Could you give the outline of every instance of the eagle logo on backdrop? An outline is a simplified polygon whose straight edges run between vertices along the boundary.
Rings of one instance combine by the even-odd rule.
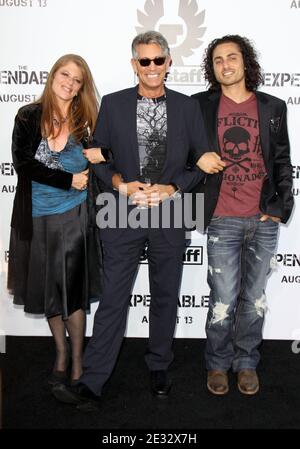
[[[177,23],[169,23],[164,16],[164,5],[163,0],[146,0],[144,7],[144,12],[137,10],[137,15],[140,26],[136,26],[137,33],[142,33],[152,29],[162,33],[166,38],[171,48],[172,58],[173,63],[178,66],[184,66],[183,57],[188,57],[194,54],[194,50],[200,47],[204,41],[200,39],[204,36],[206,29],[203,25],[205,17],[205,10],[198,13],[198,5],[196,0],[179,0],[178,15],[178,19]]]

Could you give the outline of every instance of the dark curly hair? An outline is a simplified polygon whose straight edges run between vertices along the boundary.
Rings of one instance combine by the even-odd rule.
[[[213,52],[218,45],[230,42],[237,44],[242,54],[245,69],[245,82],[247,90],[252,91],[256,90],[263,81],[263,78],[261,68],[258,62],[258,56],[256,51],[251,43],[247,38],[236,35],[226,35],[224,36],[213,40],[206,49],[203,61],[202,68],[203,69],[205,78],[209,85],[209,90],[220,90],[221,88],[220,84],[216,79],[213,66]]]

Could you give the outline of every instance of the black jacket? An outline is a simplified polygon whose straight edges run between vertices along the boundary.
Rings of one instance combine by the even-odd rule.
[[[111,149],[113,154],[113,162],[106,164],[94,164],[93,169],[98,177],[103,183],[104,191],[114,193],[118,202],[118,194],[112,190],[112,175],[120,172],[125,182],[130,182],[138,179],[140,170],[139,165],[139,157],[137,135],[137,122],[136,118],[138,86],[103,96],[94,137],[94,145]],[[182,192],[188,192],[204,178],[204,173],[196,167],[188,167],[189,156],[194,153],[201,154],[207,150],[207,140],[200,109],[196,101],[185,95],[166,88],[167,126],[167,150],[165,162],[160,176],[159,183],[164,184],[176,184]],[[181,242],[184,232],[184,228],[174,228],[171,215],[170,228],[162,230],[170,244]],[[101,238],[108,241],[116,239],[116,234],[121,235],[125,230],[121,228],[112,232],[111,229],[101,229]]]
[[[12,229],[10,243],[10,252],[14,254],[23,254],[24,272],[29,258],[30,244],[32,236],[32,180],[40,183],[67,190],[71,188],[73,174],[55,169],[48,168],[34,158],[36,152],[42,138],[40,126],[42,109],[41,105],[31,104],[21,108],[16,116],[12,139],[12,152],[13,164],[18,176],[18,182],[14,201],[11,225]],[[88,253],[89,287],[89,297],[98,299],[100,285],[102,278],[102,249],[98,229],[96,225],[96,212],[95,208],[96,196],[101,190],[96,177],[90,169],[89,178],[87,207],[88,215],[87,243]],[[14,292],[14,276],[9,262],[8,273],[8,288]],[[82,144],[87,147],[86,137],[82,140]]]
[[[18,176],[18,180],[14,202],[12,215],[11,226],[16,229],[18,235],[21,240],[30,240],[32,235],[32,192],[31,181],[35,181],[40,183],[67,190],[71,187],[73,174],[62,171],[49,168],[34,158],[38,147],[42,138],[40,124],[42,110],[41,105],[35,104],[31,104],[25,106],[20,109],[15,119],[15,123],[12,138],[12,152],[13,164]]]
[[[287,222],[292,211],[294,202],[292,192],[292,168],[290,158],[290,150],[287,126],[287,109],[284,101],[276,97],[260,92],[255,92],[258,108],[258,114],[262,152],[266,170],[267,176],[263,184],[260,199],[260,208],[261,212],[269,215],[280,217],[283,223]],[[218,140],[218,128],[217,124],[218,110],[221,93],[217,92],[205,91],[192,96],[199,101],[208,137],[208,151],[214,151],[220,154],[220,150]],[[194,189],[194,192],[200,192],[204,193],[204,206],[205,212],[204,227],[206,228],[212,217],[217,204],[219,194],[222,180],[222,173],[211,175],[207,175],[205,180]]]

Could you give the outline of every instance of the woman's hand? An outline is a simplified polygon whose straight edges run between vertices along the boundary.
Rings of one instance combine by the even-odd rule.
[[[88,175],[89,169],[87,169],[84,171],[79,173],[73,174],[72,187],[78,190],[85,190],[87,187],[88,179]]]
[[[88,148],[90,149],[85,149],[83,150],[83,154],[89,162],[93,164],[97,164],[103,162],[105,162],[105,159],[103,155],[102,156],[101,148]]]

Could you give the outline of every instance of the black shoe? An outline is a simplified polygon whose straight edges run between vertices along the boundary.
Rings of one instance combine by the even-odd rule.
[[[83,411],[94,411],[99,409],[100,405],[100,397],[94,394],[87,386],[82,383],[78,383],[80,384],[68,386],[63,384],[57,384],[52,387],[52,392],[56,399],[63,403],[72,404],[77,406],[76,408]]]
[[[47,383],[52,386],[56,385],[57,384],[66,384],[68,379],[67,376],[67,372],[65,371],[58,371],[56,370],[51,373],[47,380]]]
[[[154,371],[151,371],[150,374],[151,389],[154,394],[159,397],[167,397],[171,387],[172,383],[168,378],[167,371],[168,370],[158,370]]]

